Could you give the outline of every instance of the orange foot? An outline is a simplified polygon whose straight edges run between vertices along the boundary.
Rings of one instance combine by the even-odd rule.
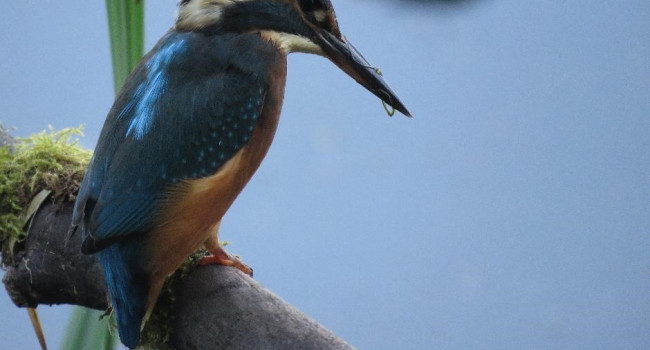
[[[253,271],[250,267],[243,263],[239,259],[232,257],[220,247],[216,249],[209,249],[212,254],[201,259],[198,264],[201,265],[218,264],[226,266],[232,266],[237,268],[244,273],[252,277],[253,275]]]

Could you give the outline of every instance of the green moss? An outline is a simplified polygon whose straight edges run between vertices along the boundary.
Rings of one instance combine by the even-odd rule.
[[[20,216],[28,206],[33,197],[42,190],[47,189],[52,191],[51,200],[56,201],[74,200],[74,194],[78,189],[92,155],[91,151],[80,148],[77,136],[82,135],[83,126],[76,128],[68,128],[56,131],[50,126],[48,131],[44,131],[26,138],[18,138],[10,151],[9,147],[0,147],[0,243],[2,247],[2,266],[12,263],[14,246],[25,239],[24,220]]]

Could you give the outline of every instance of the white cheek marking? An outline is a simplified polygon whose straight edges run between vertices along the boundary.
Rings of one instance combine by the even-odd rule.
[[[325,54],[319,46],[307,38],[297,35],[272,31],[261,31],[262,37],[272,42],[286,54],[297,52],[309,53],[324,56]]]
[[[313,14],[315,18],[318,22],[324,22],[327,18],[328,13],[324,10],[316,10],[318,11],[314,11]]]

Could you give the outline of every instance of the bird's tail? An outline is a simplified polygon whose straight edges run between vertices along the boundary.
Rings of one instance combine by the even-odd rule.
[[[113,309],[116,315],[117,323],[120,339],[124,345],[132,349],[136,347],[139,343],[142,320],[145,314],[147,296],[149,291],[148,280],[148,273],[142,268],[141,259],[138,249],[139,243],[132,240],[127,240],[112,245],[97,253],[98,260],[104,271],[108,290]]]

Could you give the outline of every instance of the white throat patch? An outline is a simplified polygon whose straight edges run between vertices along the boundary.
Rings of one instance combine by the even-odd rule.
[[[302,36],[269,30],[265,30],[260,32],[263,38],[273,43],[282,51],[286,54],[296,52],[309,53],[324,56],[324,53],[320,47],[312,41]]]

